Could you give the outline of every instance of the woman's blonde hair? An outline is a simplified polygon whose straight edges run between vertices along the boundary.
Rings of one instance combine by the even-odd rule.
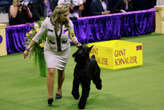
[[[20,1],[18,0],[13,0],[13,3],[12,3],[14,6],[18,4],[17,3]]]
[[[69,6],[66,4],[61,4],[57,6],[56,7],[53,12],[51,18],[52,16],[52,22],[54,26],[55,29],[58,30],[59,30],[59,26],[60,18],[61,14],[63,14],[67,12],[69,12]],[[69,27],[69,19],[67,19],[64,23],[64,24],[68,29]]]

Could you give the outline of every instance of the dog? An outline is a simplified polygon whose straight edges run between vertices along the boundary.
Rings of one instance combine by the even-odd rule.
[[[94,54],[90,59],[89,54],[93,46],[89,47],[85,45],[81,45],[78,49],[73,55],[74,59],[76,63],[74,70],[74,76],[73,83],[72,94],[75,99],[79,99],[79,96],[80,98],[80,102],[79,100],[78,107],[80,109],[84,109],[87,101],[87,99],[89,95],[91,80],[92,80],[94,84],[95,84],[97,89],[100,90],[102,89],[102,81],[100,77],[100,69],[97,63]],[[80,83],[82,87],[82,93],[81,98],[79,94],[79,87]]]

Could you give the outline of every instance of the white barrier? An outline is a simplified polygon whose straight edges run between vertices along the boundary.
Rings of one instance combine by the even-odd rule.
[[[8,13],[0,13],[0,24],[9,24],[9,18]]]

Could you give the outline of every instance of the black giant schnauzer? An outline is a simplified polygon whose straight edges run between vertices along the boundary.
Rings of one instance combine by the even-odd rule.
[[[95,84],[97,89],[101,90],[102,88],[102,82],[100,76],[100,69],[95,59],[95,57],[93,54],[91,58],[89,58],[89,54],[93,46],[89,47],[85,46],[87,45],[83,45],[77,48],[79,49],[73,54],[73,56],[75,59],[76,65],[74,71],[74,76],[73,85],[72,94],[75,99],[78,99],[79,97],[79,86],[81,83],[82,87],[82,95],[79,102],[78,107],[80,109],[84,109],[86,104],[87,99],[89,95],[91,80],[92,80],[94,84]]]

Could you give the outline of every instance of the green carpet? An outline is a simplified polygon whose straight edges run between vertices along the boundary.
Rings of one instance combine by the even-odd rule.
[[[154,33],[146,35],[134,37],[123,37],[122,40],[141,42],[143,43],[143,66],[126,69],[114,70],[102,69],[101,74],[103,82],[103,91],[96,90],[95,86],[92,84],[89,98],[86,107],[87,110],[164,110],[164,71],[164,35]],[[75,63],[71,55],[66,70],[66,78],[63,87],[63,98],[60,100],[55,100],[52,107],[48,107],[47,102],[47,94],[46,79],[39,76],[39,71],[34,65],[32,59],[23,59],[23,53],[16,53],[4,57],[0,57],[0,110],[78,110],[77,105],[78,101],[74,100],[71,94],[73,75],[73,70]],[[76,51],[76,48],[72,46],[71,49],[71,54]],[[57,81],[55,76],[55,84],[54,95],[56,90],[56,83]]]

